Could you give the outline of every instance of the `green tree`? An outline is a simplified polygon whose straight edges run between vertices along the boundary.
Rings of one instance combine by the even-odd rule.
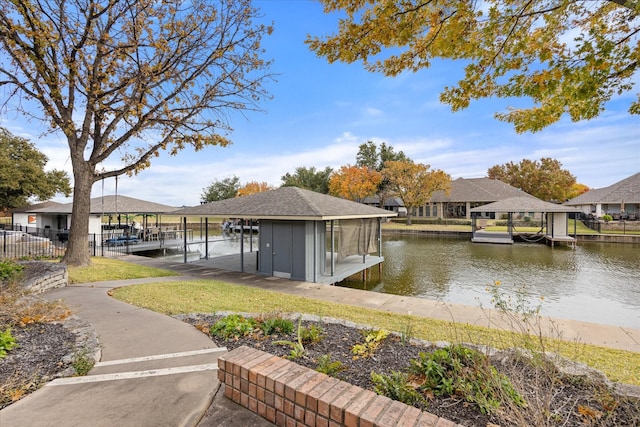
[[[542,200],[557,202],[563,202],[569,199],[575,192],[576,178],[568,170],[562,169],[562,164],[557,160],[549,158],[543,158],[539,161],[532,161],[524,158],[519,164],[511,162],[501,165],[496,165],[488,169],[487,174],[489,178],[499,180],[519,189]]]
[[[342,12],[337,33],[321,37],[309,36],[306,41],[312,51],[331,62],[340,61],[350,63],[362,60],[365,69],[391,76],[430,67],[434,59],[463,60],[465,75],[454,87],[446,87],[439,98],[455,111],[466,108],[472,100],[494,97],[507,98],[517,97],[530,99],[531,105],[527,108],[514,108],[496,114],[496,118],[513,124],[517,132],[537,131],[557,121],[566,113],[574,122],[599,116],[611,98],[632,90],[640,62],[640,4],[637,0],[581,1],[551,0],[496,0],[485,2],[467,0],[454,2],[413,0],[321,0],[325,13]],[[640,114],[640,93],[630,101],[629,114]]]
[[[0,127],[0,210],[5,210],[29,205],[29,200],[33,198],[39,201],[46,201],[58,194],[69,196],[71,192],[69,178],[66,172],[57,170],[44,171],[48,160],[47,156],[37,150],[34,144],[24,138],[14,136],[7,129]]]
[[[416,208],[423,205],[429,201],[434,192],[440,190],[449,191],[451,180],[451,176],[440,170],[429,170],[431,166],[410,161],[387,161],[382,172],[384,178],[388,180],[390,189],[396,193],[402,200],[407,210],[407,217],[406,221],[407,225],[411,225],[412,211]]]
[[[382,174],[375,170],[370,169],[366,167],[360,167],[347,165],[341,167],[340,170],[333,173],[330,178],[329,185],[329,194],[349,200],[357,202],[361,202],[366,198],[375,195],[377,189],[382,179]]]
[[[324,194],[329,194],[329,178],[333,172],[333,168],[327,167],[323,170],[318,170],[314,167],[307,168],[305,167],[296,167],[294,174],[287,173],[281,177],[283,187],[291,186],[306,189]]]
[[[234,176],[214,181],[210,185],[203,189],[203,193],[201,195],[201,202],[206,203],[233,198],[237,196],[240,185],[239,177]]]
[[[51,130],[64,134],[67,140],[74,178],[73,208],[68,247],[63,260],[71,265],[86,265],[90,263],[87,239],[91,191],[93,183],[104,178],[135,173],[150,166],[152,160],[165,150],[172,156],[187,147],[198,150],[215,145],[223,147],[229,144],[230,125],[224,119],[231,110],[249,111],[258,109],[259,102],[269,95],[262,84],[271,78],[268,61],[263,60],[262,39],[272,28],[252,22],[259,15],[250,0],[224,0],[160,1],[51,0],[34,2],[0,1],[0,85],[3,89],[3,103],[31,116],[35,115],[32,102],[23,103],[23,98],[34,102],[41,108],[41,119],[49,124]]]
[[[386,161],[406,161],[410,160],[404,153],[403,151],[396,152],[394,148],[384,142],[381,143],[379,147],[372,141],[367,141],[369,142],[360,145],[359,150],[356,156],[356,166],[360,167],[364,166],[378,171],[382,170]]]
[[[356,166],[362,167],[366,167],[379,172],[383,170],[385,162],[390,161],[403,161],[401,162],[411,161],[402,151],[396,152],[393,147],[382,142],[379,147],[372,141],[360,145],[359,150],[356,156]],[[394,195],[394,192],[390,185],[389,179],[383,175],[376,191],[376,194],[379,200],[380,207],[384,208],[385,201]]]

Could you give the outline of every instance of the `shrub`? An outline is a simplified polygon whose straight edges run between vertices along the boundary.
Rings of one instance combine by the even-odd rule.
[[[347,369],[342,362],[338,361],[332,361],[332,358],[330,354],[326,354],[319,357],[317,364],[316,371],[320,372],[333,377],[337,377],[340,372]]]
[[[391,375],[379,374],[372,372],[371,375],[372,382],[374,383],[374,389],[376,393],[404,403],[412,406],[418,403],[424,403],[424,399],[414,387],[408,383],[408,375],[402,372],[392,371]]]
[[[0,260],[0,282],[5,283],[10,283],[16,281],[21,277],[24,266],[10,260]]]
[[[4,332],[0,332],[0,359],[4,358],[8,354],[6,353],[17,346],[16,339],[12,336],[10,328],[7,328]]]
[[[612,221],[613,219],[612,215],[606,214],[602,216],[602,220],[606,222]]]
[[[279,333],[284,334],[289,334],[293,332],[294,326],[293,321],[279,317],[273,317],[267,319],[263,321],[260,327],[265,335],[271,335]]]
[[[525,401],[515,390],[507,377],[499,373],[490,363],[487,357],[478,351],[459,345],[454,345],[437,350],[430,354],[421,352],[418,360],[412,360],[409,371],[423,379],[420,389],[431,391],[434,395],[443,396],[461,395],[469,402],[476,404],[482,413],[487,414],[495,412],[500,406],[502,401],[506,399],[518,406],[525,406]]]
[[[236,338],[248,335],[253,332],[253,331],[256,326],[256,321],[251,318],[245,318],[244,316],[237,314],[232,314],[221,319],[212,326],[210,330],[211,335],[217,337],[225,339]]]
[[[298,330],[298,336],[300,341],[305,344],[312,344],[321,341],[324,335],[324,331],[322,327],[311,324],[309,327],[300,327]]]

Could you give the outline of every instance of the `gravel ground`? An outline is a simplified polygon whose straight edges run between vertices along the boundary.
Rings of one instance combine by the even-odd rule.
[[[438,397],[427,393],[427,404],[417,406],[434,414],[467,426],[508,425],[533,425],[564,426],[633,426],[640,425],[640,395],[624,396],[616,394],[607,382],[599,374],[589,370],[578,376],[562,373],[550,365],[542,369],[523,362],[522,357],[513,357],[514,352],[494,352],[491,358],[493,365],[501,372],[509,376],[514,386],[527,400],[529,406],[515,411],[501,410],[490,416],[480,412],[477,406],[458,396]],[[313,369],[317,367],[319,356],[330,354],[333,361],[340,361],[346,369],[338,373],[340,379],[367,389],[373,390],[370,372],[389,374],[393,371],[404,371],[413,359],[417,359],[420,352],[433,352],[437,346],[415,340],[408,342],[395,335],[388,336],[371,356],[353,360],[352,346],[365,342],[361,327],[343,322],[337,323],[323,319],[322,323],[314,322],[303,322],[304,327],[314,324],[323,328],[323,337],[318,343],[306,345],[307,355],[294,361]],[[275,335],[266,337],[260,332],[237,339],[224,340],[213,338],[217,345],[232,349],[242,345],[254,347],[275,355],[287,357],[291,350],[291,346],[274,344],[277,340],[297,342],[296,332],[288,335]],[[221,316],[192,315],[178,317],[206,332]]]

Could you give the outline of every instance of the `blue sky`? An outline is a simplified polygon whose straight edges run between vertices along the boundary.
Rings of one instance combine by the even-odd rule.
[[[266,57],[274,60],[272,70],[278,77],[267,87],[274,98],[262,104],[263,111],[229,115],[233,144],[226,148],[212,147],[196,153],[188,149],[173,157],[161,155],[150,168],[133,177],[120,177],[118,183],[118,194],[178,206],[198,204],[204,188],[212,182],[236,175],[244,183],[250,181],[265,181],[274,186],[280,186],[282,176],[300,166],[322,169],[354,163],[359,145],[368,141],[385,142],[417,161],[445,171],[455,178],[483,177],[491,166],[524,159],[556,158],[581,182],[593,188],[607,186],[640,171],[640,117],[626,113],[630,100],[640,88],[609,103],[606,112],[594,121],[573,123],[568,118],[536,134],[517,134],[510,125],[493,119],[493,114],[523,101],[498,99],[475,102],[468,109],[454,113],[437,99],[444,86],[455,84],[463,76],[462,63],[440,62],[429,69],[390,78],[364,71],[361,64],[329,64],[308,50],[304,42],[306,34],[321,35],[336,31],[337,17],[323,14],[320,3],[303,0],[259,0],[254,3],[264,12],[266,23],[273,21],[275,32],[264,41]],[[29,138],[50,158],[49,167],[67,170],[71,177],[71,165],[65,140],[55,135],[42,135],[43,124],[28,121],[9,113],[0,117],[0,124],[15,134]],[[115,179],[95,184],[93,196],[115,192]],[[64,203],[70,199],[56,198]]]

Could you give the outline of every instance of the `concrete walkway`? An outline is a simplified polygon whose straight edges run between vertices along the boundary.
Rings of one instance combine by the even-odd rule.
[[[46,298],[64,300],[75,313],[93,325],[97,332],[102,350],[101,360],[90,372],[88,376],[55,380],[24,399],[0,411],[0,426],[100,427],[105,426],[249,426],[266,427],[272,424],[221,396],[219,383],[216,376],[217,358],[224,351],[196,329],[178,320],[115,300],[107,294],[111,288],[140,283],[192,279],[213,279],[322,300],[372,308],[386,311],[484,326],[492,324],[498,316],[475,307],[441,303],[417,298],[398,296],[221,270],[203,265],[176,263],[131,255],[122,259],[129,262],[175,271],[183,276],[95,283],[68,287],[44,293]],[[544,319],[544,326],[561,333],[564,339],[640,353],[640,329],[625,328],[558,319]]]

